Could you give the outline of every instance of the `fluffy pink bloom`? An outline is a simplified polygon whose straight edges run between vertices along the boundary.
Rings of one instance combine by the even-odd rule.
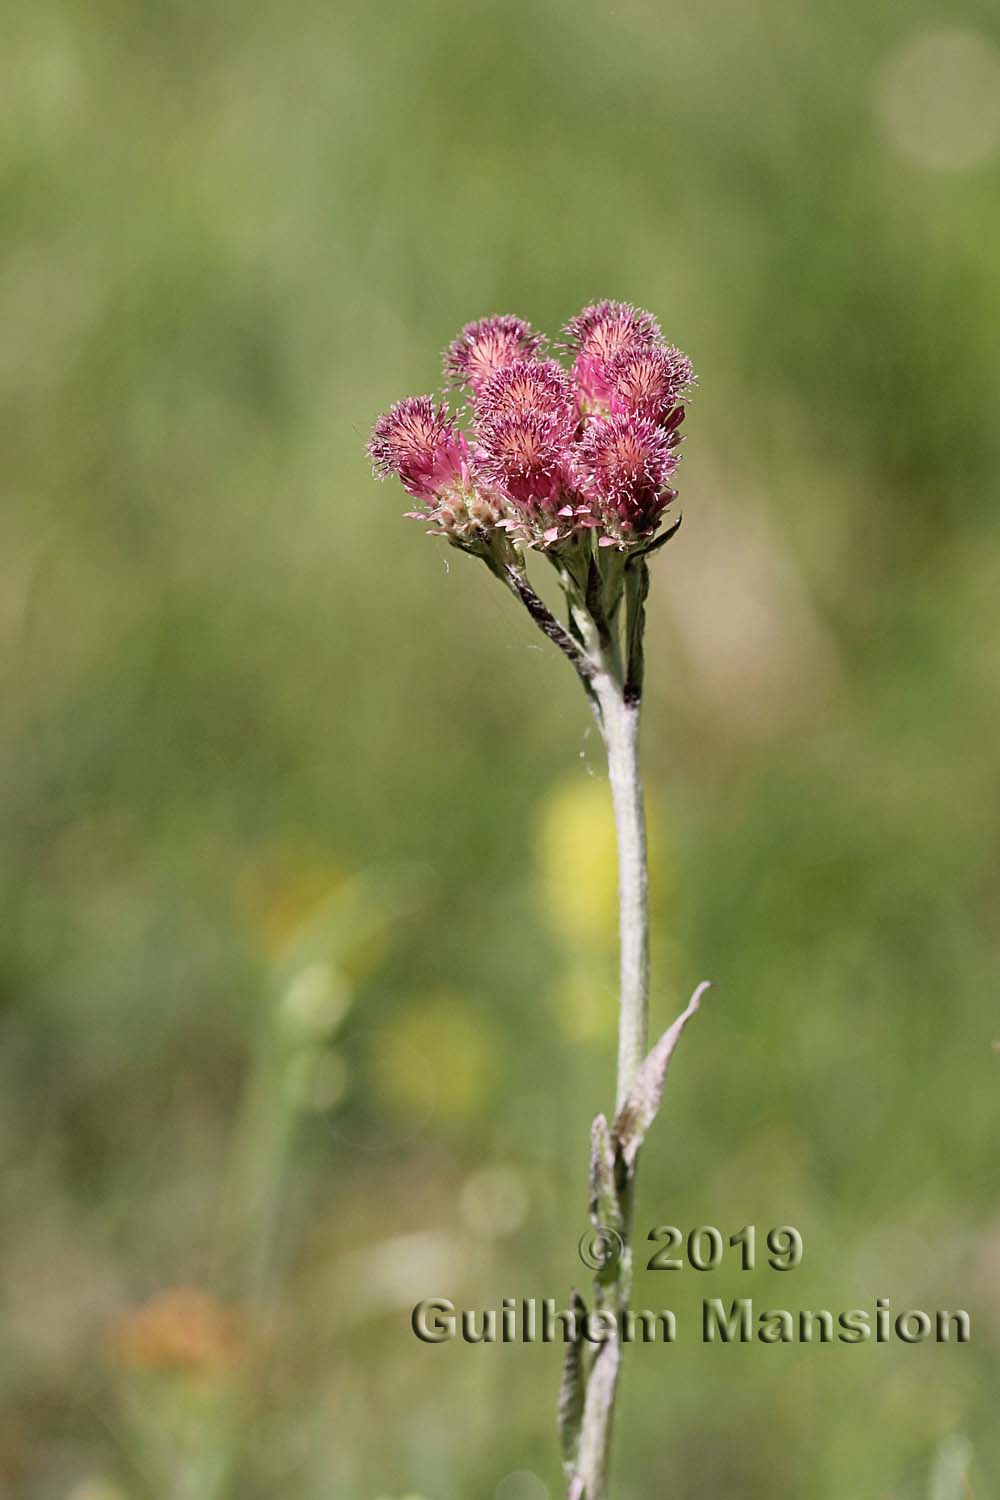
[[[501,417],[533,412],[556,421],[565,429],[568,440],[577,424],[576,394],[572,381],[562,366],[554,360],[536,361],[521,360],[495,373],[476,394],[475,408],[477,420],[485,426]]]
[[[658,323],[653,315],[630,304],[609,300],[604,300],[585,308],[568,322],[565,329],[568,349],[608,360],[636,344],[655,346],[663,340]]]
[[[647,418],[630,414],[618,414],[605,419],[593,419],[586,428],[579,450],[579,471],[583,490],[608,537],[621,542],[652,534],[664,508],[676,495],[666,482],[679,462],[669,433]]]
[[[605,300],[586,308],[567,325],[567,347],[575,362],[571,376],[557,360],[542,358],[542,337],[516,316],[488,317],[467,325],[446,353],[446,370],[472,388],[472,430],[466,439],[446,407],[425,396],[401,401],[378,420],[368,447],[378,473],[396,473],[417,504],[411,513],[456,545],[483,557],[515,556],[517,545],[556,547],[591,529],[600,545],[624,547],[651,538],[675,493],[667,481],[675,468],[686,392],[695,380],[688,357],[665,343],[653,316],[628,304]]]
[[[633,413],[661,423],[669,417],[681,395],[692,385],[694,377],[690,360],[679,350],[672,347],[633,348],[615,357],[606,367],[609,406],[612,414]]]
[[[604,403],[608,397],[607,370],[612,361],[628,352],[659,347],[663,341],[659,325],[651,314],[626,303],[606,300],[585,308],[568,323],[565,329],[567,349],[575,354],[574,375],[585,397]]]
[[[569,460],[565,423],[537,410],[517,410],[497,416],[482,426],[479,444],[475,452],[476,473],[501,491],[517,504],[531,508],[537,506],[550,510],[555,508],[566,482],[566,471]]]
[[[408,397],[395,405],[377,421],[367,448],[376,470],[383,478],[390,473],[397,474],[408,493],[420,500],[432,500],[448,487],[465,482],[468,474],[468,452],[465,437],[457,431],[445,405],[435,406],[432,397]]]
[[[454,381],[468,384],[476,394],[495,373],[517,362],[533,359],[544,344],[543,336],[535,332],[527,322],[512,315],[497,315],[467,324],[445,353],[445,372]]]

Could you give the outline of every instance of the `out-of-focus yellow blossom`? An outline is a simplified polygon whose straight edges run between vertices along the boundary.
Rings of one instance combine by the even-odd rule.
[[[555,932],[570,946],[610,950],[617,944],[617,859],[615,829],[607,778],[576,775],[553,786],[543,801],[536,835],[544,911]],[[664,906],[665,861],[656,801],[647,797],[650,883],[654,919]]]

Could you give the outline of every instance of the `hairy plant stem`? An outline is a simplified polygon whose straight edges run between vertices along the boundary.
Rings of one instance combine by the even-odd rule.
[[[648,1047],[649,961],[648,875],[644,799],[639,757],[640,701],[629,702],[621,684],[612,677],[600,676],[594,686],[600,707],[617,838],[620,951],[619,1028],[616,1109],[622,1106]]]
[[[649,584],[647,554],[665,544],[677,530],[678,521],[666,533],[624,561],[599,558],[595,548],[550,558],[559,573],[568,608],[568,627],[557,620],[529,583],[524,567],[505,558],[487,557],[489,567],[520,601],[536,625],[569,659],[584,686],[606,749],[617,842],[620,952],[620,982],[616,1106],[612,1125],[599,1115],[591,1145],[591,1219],[597,1230],[612,1229],[620,1252],[599,1268],[594,1283],[594,1310],[611,1313],[617,1331],[602,1344],[587,1365],[581,1338],[568,1352],[560,1414],[569,1483],[568,1500],[609,1500],[608,1479],[613,1420],[621,1369],[621,1346],[618,1334],[631,1299],[632,1237],[637,1155],[643,1132],[658,1105],[663,1073],[657,1085],[648,1078],[649,979],[650,969],[647,841],[639,740],[644,656],[645,603]],[[663,1070],[677,1034],[698,997],[668,1035]]]
[[[620,981],[616,1113],[624,1107],[648,1049],[649,965],[648,873],[644,797],[639,758],[640,696],[630,699],[619,673],[602,670],[594,684],[607,760],[617,838],[620,948]],[[570,1480],[569,1500],[607,1500],[613,1421],[621,1370],[621,1350],[617,1334],[600,1347],[589,1372],[576,1458]],[[620,1252],[595,1281],[595,1307],[611,1313],[618,1328],[629,1307],[632,1274],[632,1226],[634,1211],[634,1171],[621,1183],[618,1195]]]

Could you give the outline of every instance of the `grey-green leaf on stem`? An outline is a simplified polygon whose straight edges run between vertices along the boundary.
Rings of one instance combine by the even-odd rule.
[[[586,1388],[586,1374],[583,1361],[583,1321],[586,1315],[586,1305],[578,1292],[574,1289],[570,1305],[577,1319],[576,1337],[566,1346],[558,1409],[558,1421],[563,1465],[567,1476],[571,1476],[576,1465]]]
[[[627,1167],[631,1170],[640,1146],[660,1107],[669,1062],[686,1023],[698,1011],[702,997],[711,984],[706,980],[696,988],[687,1007],[670,1026],[644,1060],[635,1076],[632,1086],[612,1125],[611,1133],[617,1143]]]
[[[610,1449],[610,1433],[621,1353],[616,1331],[608,1340],[600,1345],[590,1370],[587,1386],[576,1466],[568,1492],[568,1500],[602,1500],[606,1494],[608,1457]]]

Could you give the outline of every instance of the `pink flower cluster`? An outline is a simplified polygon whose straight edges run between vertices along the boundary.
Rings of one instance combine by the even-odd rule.
[[[491,533],[505,533],[530,545],[551,547],[591,529],[601,545],[622,548],[651,538],[676,491],[668,483],[677,465],[684,397],[695,381],[689,359],[665,343],[654,317],[627,304],[607,300],[586,308],[567,324],[565,348],[573,363],[570,370],[544,353],[544,340],[524,320],[511,316],[489,317],[467,325],[445,353],[445,370],[452,384],[466,386],[471,398],[471,432],[463,434],[447,406],[428,397],[406,398],[377,421],[368,450],[379,475],[396,474],[421,507],[411,513],[462,546],[486,546]]]

